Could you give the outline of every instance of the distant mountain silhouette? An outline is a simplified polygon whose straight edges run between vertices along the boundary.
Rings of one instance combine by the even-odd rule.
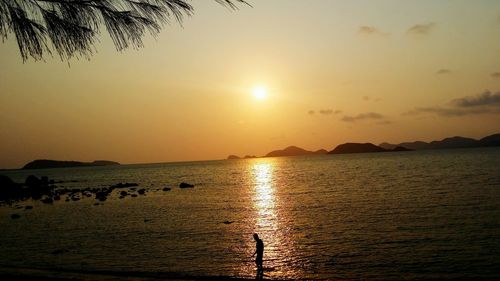
[[[371,143],[346,143],[344,144],[338,145],[336,148],[329,152],[329,154],[339,154],[356,153],[360,153],[381,152],[386,152],[387,150],[375,145]]]
[[[480,147],[481,146],[487,147],[492,146],[500,146],[500,133],[498,134],[496,134],[485,137],[479,140]]]
[[[293,156],[311,155],[316,154],[325,154],[328,152],[327,151],[323,149],[316,151],[310,151],[300,148],[296,146],[290,146],[282,150],[277,150],[270,152],[264,156],[267,157],[274,157]]]
[[[398,148],[398,145],[392,144],[386,142],[382,142],[384,143],[379,144],[379,147],[381,147],[387,150],[391,150],[396,148],[397,146]]]
[[[229,155],[227,158],[228,160],[232,160],[241,159],[241,158],[235,155]]]
[[[476,140],[471,138],[467,138],[458,136],[446,138],[440,141],[433,141],[429,143],[421,141],[409,142],[404,142],[399,144],[381,143],[380,146],[385,149],[393,149],[397,146],[415,150],[434,149],[447,149],[464,148],[479,147],[500,146],[500,134],[495,134],[483,138],[480,140]]]
[[[405,142],[398,144],[393,144],[385,142],[380,144],[379,146],[371,143],[347,143],[339,145],[331,151],[329,151],[322,149],[315,151],[309,151],[296,146],[290,146],[281,150],[275,150],[268,153],[263,157],[281,157],[290,156],[313,155],[336,154],[359,153],[388,152],[398,152],[429,149],[447,149],[460,148],[483,147],[500,146],[500,133],[488,136],[478,140],[458,136],[446,138],[440,141],[425,142],[421,141]],[[240,159],[237,155],[231,155],[226,159]],[[254,156],[248,156],[248,155],[243,158],[257,158]]]
[[[35,160],[25,165],[22,169],[37,169],[58,168],[75,167],[96,166],[120,165],[120,163],[111,161],[103,160],[98,160],[91,162],[66,161],[50,160],[40,159],[42,160]]]

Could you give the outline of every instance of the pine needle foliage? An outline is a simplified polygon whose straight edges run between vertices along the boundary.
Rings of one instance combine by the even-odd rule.
[[[104,28],[110,36],[117,50],[121,51],[128,48],[142,48],[144,35],[148,33],[155,37],[160,31],[163,26],[173,21],[181,23],[184,17],[193,15],[194,9],[189,0],[0,0],[0,37],[3,42],[13,35],[16,39],[22,59],[26,62],[30,57],[36,60],[43,60],[44,56],[57,53],[62,60],[68,60],[73,57],[83,57],[88,59],[95,51],[94,44]],[[243,4],[250,5],[244,0],[212,0],[231,9],[237,9],[237,4]]]

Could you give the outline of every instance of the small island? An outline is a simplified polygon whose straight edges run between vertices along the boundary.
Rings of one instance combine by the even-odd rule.
[[[338,145],[336,148],[329,152],[327,153],[332,154],[338,154],[361,153],[371,153],[384,152],[388,152],[395,151],[393,152],[408,151],[413,151],[410,149],[408,149],[404,147],[398,146],[397,146],[392,149],[385,149],[381,147],[375,145],[371,143],[346,143],[344,144]]]
[[[35,160],[25,165],[22,169],[42,169],[57,168],[80,167],[106,166],[120,165],[120,163],[112,161],[104,160],[98,160],[91,162],[67,161],[66,161],[40,159],[39,160]]]
[[[326,150],[322,149],[315,151],[309,151],[296,146],[290,146],[282,150],[277,150],[270,152],[264,156],[267,157],[275,157],[294,156],[313,155],[326,154],[327,152]]]

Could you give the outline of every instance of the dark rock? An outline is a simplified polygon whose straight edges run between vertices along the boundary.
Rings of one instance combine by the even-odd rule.
[[[78,197],[71,197],[71,200],[74,201],[78,201],[81,199]]]
[[[235,222],[233,221],[227,221],[227,220],[222,223],[227,224],[231,224]]]
[[[33,206],[27,205],[29,206],[25,206],[26,211],[27,210],[29,210],[33,209]]]
[[[9,177],[2,175],[0,175],[0,201],[18,201],[26,199],[29,197],[29,193],[28,189],[23,188],[20,184],[18,184],[13,181]]]
[[[146,190],[144,189],[140,189],[137,191],[139,193],[137,194],[144,195]]]
[[[19,219],[21,216],[18,214],[12,214],[11,217],[11,219]]]
[[[63,254],[69,252],[67,249],[59,249],[52,251],[51,254],[54,255],[58,255]]]
[[[136,194],[131,194],[131,197],[135,197],[134,198],[139,196]]]
[[[30,188],[38,188],[41,184],[41,180],[35,176],[33,175],[31,175],[27,177],[25,181],[25,185]]]
[[[126,191],[121,191],[120,194],[121,196],[126,197],[128,194],[128,192]]]
[[[181,182],[179,186],[181,188],[194,188],[194,185],[188,183],[182,182]]]
[[[164,190],[162,191],[171,191],[171,188],[166,187],[162,189]]]
[[[40,179],[40,180],[43,185],[47,185],[49,184],[49,180],[47,176],[42,176]]]
[[[53,199],[49,197],[42,199],[41,201],[46,204],[51,204],[53,203]]]
[[[58,201],[61,199],[60,195],[55,195],[53,198],[53,200]]]

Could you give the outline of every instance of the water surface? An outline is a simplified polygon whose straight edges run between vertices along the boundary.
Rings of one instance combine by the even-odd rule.
[[[59,180],[78,180],[64,185],[70,188],[101,187],[123,182],[136,182],[148,191],[146,196],[119,198],[115,193],[102,205],[94,206],[95,200],[90,198],[75,202],[57,202],[51,205],[28,201],[20,205],[34,205],[34,210],[17,209],[7,206],[0,207],[0,266],[63,270],[78,272],[132,272],[161,276],[166,273],[194,276],[223,276],[255,278],[256,268],[251,256],[256,247],[251,234],[258,233],[265,242],[264,266],[266,279],[347,279],[389,280],[437,278],[441,279],[470,278],[499,279],[500,273],[500,148],[485,148],[436,151],[250,159],[245,160],[95,167],[3,172],[20,182],[29,174],[42,175]],[[178,189],[178,184],[183,181],[195,184],[195,189]],[[15,221],[9,217],[15,212],[22,217]],[[171,187],[173,191],[163,192],[162,187]],[[54,254],[55,249],[63,252]]]

